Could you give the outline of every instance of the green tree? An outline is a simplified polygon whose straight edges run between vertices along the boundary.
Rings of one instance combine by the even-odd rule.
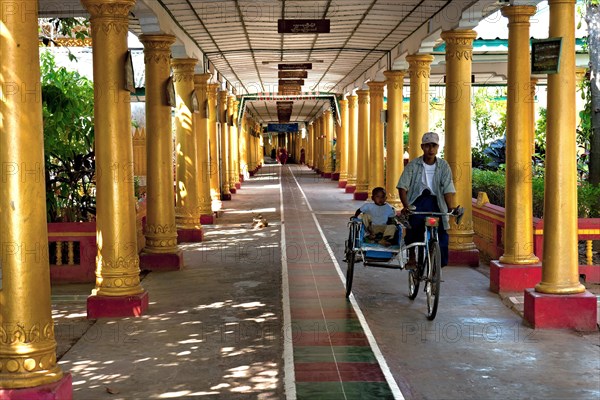
[[[586,0],[586,20],[588,27],[588,36],[587,41],[590,57],[590,77],[589,82],[590,88],[590,92],[588,100],[589,105],[590,133],[589,175],[588,176],[589,182],[596,185],[600,184],[600,81],[598,74],[600,71],[600,4],[599,0]]]
[[[93,83],[76,72],[57,67],[54,57],[50,52],[42,52],[41,57],[42,92],[44,127],[44,140],[47,198],[48,222],[63,221],[87,221],[95,215],[94,149],[94,125],[93,121],[94,101]]]

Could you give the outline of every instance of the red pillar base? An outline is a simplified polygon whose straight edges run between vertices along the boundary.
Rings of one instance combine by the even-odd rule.
[[[236,190],[242,189],[241,188],[241,179],[240,182],[235,183],[235,186]]]
[[[341,181],[341,179],[338,183],[338,188],[345,188],[347,184],[347,181]]]
[[[49,384],[27,388],[17,389],[0,389],[0,400],[70,400],[73,398],[72,393],[72,377],[70,373],[65,373],[59,381]]]
[[[207,225],[214,224],[214,220],[215,218],[213,214],[209,214],[211,215],[201,215],[200,218],[200,224],[202,225],[209,224]]]
[[[236,194],[237,189],[234,187],[235,188],[230,188],[229,190],[231,194]]]
[[[597,324],[597,300],[595,295],[587,291],[579,294],[565,295],[559,295],[539,293],[531,288],[524,291],[524,318],[536,329],[572,329],[580,331],[594,331],[598,329]]]
[[[354,185],[346,185],[345,188],[345,193],[354,193],[356,189],[356,186]]]
[[[177,241],[178,243],[193,242],[201,242],[203,239],[203,231],[200,227],[200,229],[177,229],[178,236]]]
[[[240,183],[243,183],[244,181],[244,176],[243,174],[239,174],[239,179]]]
[[[364,201],[368,199],[368,197],[369,197],[367,192],[356,192],[356,190],[353,194],[353,199],[355,200],[359,200]]]
[[[336,172],[335,172],[331,174],[331,179],[335,181],[339,181],[340,175],[340,173]]]
[[[224,201],[230,201],[232,198],[231,194],[221,194],[221,200]]]
[[[149,300],[148,293],[145,291],[137,295],[113,297],[106,296],[90,295],[87,300],[87,319],[109,318],[132,317],[138,317],[144,314],[148,307]]]
[[[332,175],[332,173],[326,172],[321,172],[321,176],[324,178],[331,179]]]
[[[541,281],[542,271],[540,263],[525,265],[502,264],[497,260],[490,261],[490,290],[496,293],[503,292],[520,292],[528,288],[532,288]]]
[[[448,265],[451,266],[455,266],[459,265],[462,266],[467,265],[471,267],[479,267],[479,250],[474,249],[472,250],[459,251],[453,250],[449,250]]]
[[[152,271],[170,271],[181,270],[183,266],[183,254],[180,250],[174,253],[146,253],[142,252],[140,255],[140,269]]]

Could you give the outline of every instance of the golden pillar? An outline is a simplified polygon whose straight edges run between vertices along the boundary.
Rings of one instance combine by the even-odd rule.
[[[531,154],[535,154],[535,141],[536,119],[536,109],[535,100],[537,88],[538,78],[532,76],[530,79],[529,93],[531,101],[529,105],[529,115],[531,127],[530,134],[529,142],[531,147]]]
[[[237,174],[235,166],[237,150],[237,131],[234,127],[233,118],[234,120],[234,114],[233,110],[235,99],[234,94],[227,97],[227,117],[226,124],[228,127],[227,131],[228,137],[228,167],[227,169],[228,181],[230,193],[235,194],[236,190],[235,182]]]
[[[240,171],[240,157],[239,136],[240,136],[238,123],[238,119],[239,101],[236,100],[235,96],[232,96],[232,112],[233,116],[232,119],[231,136],[232,162],[232,184],[231,188],[237,189],[241,188]]]
[[[219,154],[220,158],[221,197],[221,200],[231,200],[231,193],[229,189],[229,175],[230,171],[229,166],[229,127],[227,121],[227,115],[228,111],[227,104],[228,93],[225,89],[218,92],[218,105],[220,124],[220,150]]]
[[[340,134],[339,134],[336,145],[339,149],[340,157],[338,158],[340,175],[339,178],[340,183],[337,185],[340,187],[345,188],[348,180],[348,100],[343,98],[340,102],[340,113],[341,125],[339,129]]]
[[[198,60],[192,58],[172,59],[173,77],[177,100],[175,116],[176,120],[176,221],[180,236],[179,241],[194,241],[200,238],[182,238],[189,233],[200,230],[199,192],[198,188],[200,168],[197,155],[197,140],[194,129],[192,97],[194,92],[194,70]]]
[[[324,141],[324,177],[331,178],[334,168],[333,161],[333,134],[334,124],[332,116],[332,111],[328,109],[323,113],[324,133],[325,136]]]
[[[585,287],[579,283],[578,254],[577,186],[576,147],[576,113],[575,98],[576,94],[575,71],[575,0],[549,0],[550,14],[549,37],[562,37],[562,46],[558,73],[548,75],[548,93],[546,159],[544,204],[544,249],[542,265],[542,281],[534,288],[538,292],[553,294],[572,294],[585,292]]]
[[[322,144],[321,119],[320,115],[315,121],[315,135],[316,133],[315,140],[315,169],[317,173],[322,173],[322,155],[321,148]]]
[[[422,54],[407,55],[406,59],[409,65],[410,89],[409,129],[409,140],[408,151],[410,160],[421,156],[423,153],[420,146],[422,135],[429,130],[429,96],[430,66],[434,58],[432,55]]]
[[[369,90],[357,90],[358,102],[358,124],[357,135],[358,139],[357,146],[357,177],[356,188],[353,196],[355,200],[365,200],[370,197],[368,192],[369,186],[369,144]]]
[[[240,151],[239,155],[240,159],[239,161],[240,169],[240,181],[243,182],[243,180],[248,178],[248,150],[247,152],[248,144],[248,118],[246,114],[242,118],[242,123],[240,131],[239,140],[239,147]]]
[[[348,133],[347,148],[348,160],[347,165],[348,165],[346,189],[345,193],[354,193],[357,181],[357,155],[358,137],[357,133],[358,121],[358,106],[357,108],[358,98],[355,94],[348,97]]]
[[[24,8],[20,11],[13,1],[0,0],[0,48],[2,56],[0,60],[0,233],[2,277],[0,296],[0,397],[5,398],[3,389],[17,389],[49,384],[61,380],[63,374],[56,362],[56,344],[51,310],[49,261],[47,247],[48,241],[46,215],[45,195],[43,126],[41,100],[37,8],[37,0],[24,1],[19,4]]]
[[[381,119],[381,112],[383,109],[383,95],[385,82],[371,81],[367,83],[369,88],[370,96],[370,110],[369,147],[369,156],[368,161],[369,169],[368,190],[369,194],[376,187],[385,187],[384,176],[384,128]]]
[[[387,131],[386,183],[386,190],[388,198],[388,203],[397,209],[401,209],[402,207],[396,186],[404,167],[403,160],[404,160],[403,131],[404,127],[403,110],[403,86],[405,71],[385,71],[387,90]]]
[[[309,167],[313,167],[314,165],[313,159],[314,153],[313,149],[314,145],[314,124],[312,121],[308,126],[308,142],[305,156],[306,158],[306,163]]]
[[[89,10],[93,44],[93,75],[95,98],[95,136],[96,182],[97,191],[96,204],[97,255],[96,260],[96,286],[88,300],[88,318],[111,316],[140,315],[148,305],[147,294],[140,284],[140,271],[137,247],[136,217],[133,178],[133,155],[132,151],[130,93],[125,87],[126,77],[124,65],[127,49],[128,17],[135,4],[135,0],[82,0],[83,5]],[[112,307],[107,307],[107,303],[113,303],[118,312],[111,314]]]
[[[217,106],[217,92],[220,86],[218,83],[213,83],[208,85],[208,97],[209,119],[209,124],[210,164],[210,190],[212,202],[212,209],[215,211],[221,209],[220,190],[220,183],[218,157],[218,153],[217,118],[218,109]]]
[[[504,238],[504,253],[499,259],[501,263],[510,264],[531,264],[536,263],[540,260],[533,254],[533,229],[532,186],[530,178],[532,174],[531,155],[532,126],[531,121],[531,104],[533,100],[530,96],[529,23],[530,17],[536,13],[536,6],[507,6],[502,8],[502,15],[508,18],[509,35],[508,52],[508,87],[506,153],[506,181],[505,194],[506,204]]]
[[[259,136],[257,142],[257,147],[258,161],[259,159],[258,165],[259,169],[264,163],[264,156],[263,152],[264,142],[264,135],[263,137],[262,132],[260,129],[260,124],[259,127]]]
[[[145,229],[146,245],[144,249],[144,253],[177,253],[177,230],[175,222],[175,209],[173,196],[173,150],[171,108],[166,99],[167,82],[170,76],[170,47],[175,41],[175,36],[162,34],[141,35],[140,40],[144,46],[144,53],[146,84],[147,159],[153,161],[147,164],[147,223]]]
[[[206,114],[206,109],[204,105],[208,103],[208,80],[212,77],[210,73],[194,74],[194,83],[196,99],[199,106],[199,110],[193,114],[194,129],[196,136],[197,159],[198,171],[197,177],[198,197],[198,207],[200,222],[209,224],[214,222],[212,211],[212,203],[210,181],[211,174],[210,165],[209,115]]]
[[[456,189],[455,202],[463,207],[465,212],[460,227],[451,220],[451,229],[449,233],[449,250],[466,251],[477,250],[473,241],[472,204],[471,135],[471,106],[470,102],[471,94],[472,43],[476,36],[476,32],[472,30],[454,30],[442,32],[441,37],[446,43],[446,84],[445,129],[446,136],[445,157],[451,168]]]

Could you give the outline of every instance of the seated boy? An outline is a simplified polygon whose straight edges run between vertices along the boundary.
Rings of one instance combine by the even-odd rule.
[[[359,208],[354,215],[357,217],[362,213],[362,220],[365,227],[366,233],[365,237],[366,241],[376,242],[385,246],[389,246],[392,244],[396,230],[396,226],[394,218],[396,214],[394,208],[386,202],[387,195],[384,187],[377,187],[372,190],[372,197],[373,203],[366,203]]]

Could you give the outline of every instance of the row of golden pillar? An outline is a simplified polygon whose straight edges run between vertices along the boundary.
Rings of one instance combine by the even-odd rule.
[[[0,297],[0,390],[36,387],[49,384],[61,385],[57,393],[64,394],[71,377],[64,375],[56,363],[56,345],[51,314],[48,245],[45,203],[38,200],[45,198],[43,140],[38,37],[37,0],[12,1],[0,0],[2,12],[0,109],[1,121],[0,162],[3,166],[0,190],[0,231],[2,278]],[[262,164],[261,140],[249,130],[257,124],[245,116],[239,128],[237,117],[238,102],[225,91],[218,92],[219,84],[209,82],[210,74],[195,74],[196,59],[171,59],[170,47],[176,41],[174,36],[163,34],[149,34],[140,36],[145,51],[146,83],[147,157],[148,161],[146,246],[141,257],[177,255],[177,241],[182,231],[199,231],[202,216],[212,217],[215,206],[239,187],[242,178]],[[93,71],[95,99],[96,207],[97,250],[96,265],[96,286],[88,300],[88,317],[140,315],[147,306],[149,297],[140,283],[140,258],[137,246],[133,184],[130,94],[123,84],[126,80],[123,62],[126,53],[129,16],[136,0],[82,0],[89,13],[93,45]],[[177,101],[175,113],[176,141],[173,149],[171,117],[172,109],[166,96],[171,69]],[[173,172],[173,150],[176,158],[175,179]]]
[[[421,156],[420,138],[429,128],[429,82],[431,55],[416,54],[405,57],[409,67],[408,71],[385,71],[386,81],[371,81],[367,83],[368,89],[360,89],[340,102],[340,124],[336,124],[336,172],[331,169],[333,131],[330,111],[326,110],[308,126],[307,163],[324,177],[339,174],[340,186],[360,200],[367,199],[371,190],[378,185],[386,188],[389,203],[397,207],[401,206],[395,187],[403,169],[403,79],[407,72],[410,78],[409,159]],[[578,281],[576,190],[575,131],[575,62],[573,0],[552,0],[550,4],[550,37],[563,37],[559,73],[548,75],[548,115],[545,220],[560,229],[545,230],[544,239],[543,281],[535,288],[538,292],[561,294],[580,293],[586,289]],[[533,106],[536,79],[530,76],[529,34],[530,18],[535,14],[536,6],[506,6],[501,11],[509,21],[506,199],[505,250],[500,262],[509,265],[530,265],[540,262],[533,252],[531,164],[534,119]],[[477,33],[471,30],[444,31],[441,36],[446,43],[445,157],[451,167],[457,192],[455,201],[466,209],[460,226],[453,224],[450,233],[450,251],[477,254],[473,239],[471,151],[471,71],[473,43]],[[383,88],[387,84],[387,152],[384,165],[383,125],[380,114],[383,109]]]

